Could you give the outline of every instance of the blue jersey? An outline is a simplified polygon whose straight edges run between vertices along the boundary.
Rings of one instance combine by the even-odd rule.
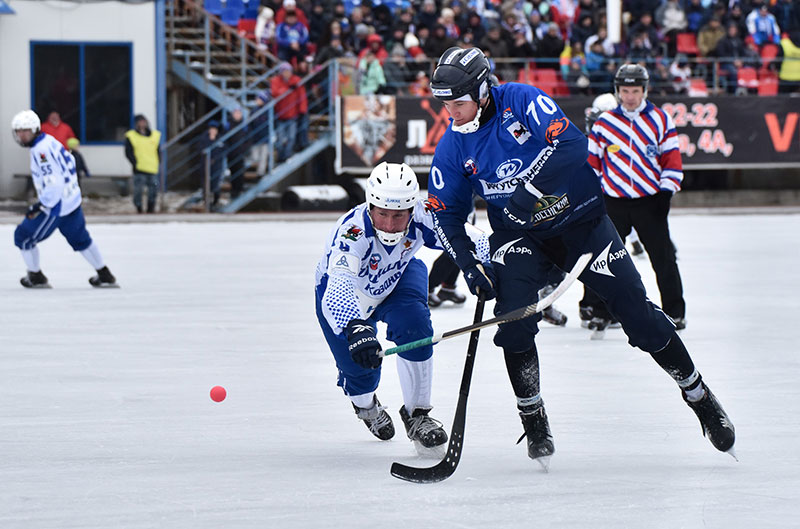
[[[544,92],[535,87],[516,83],[508,83],[491,89],[491,99],[477,131],[467,134],[455,132],[449,127],[436,147],[428,182],[429,200],[434,209],[440,236],[445,246],[462,269],[473,263],[472,248],[463,230],[464,221],[472,208],[472,194],[477,194],[487,202],[489,220],[493,230],[516,229],[503,214],[503,208],[518,185],[528,183],[533,186],[539,199],[533,212],[534,224],[527,229],[539,240],[559,235],[571,224],[601,215],[604,208],[599,180],[587,161],[587,141],[583,133],[569,121],[555,102]]]

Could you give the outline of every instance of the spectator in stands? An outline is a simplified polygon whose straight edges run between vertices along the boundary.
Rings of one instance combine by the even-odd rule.
[[[283,61],[292,62],[296,62],[303,59],[307,53],[308,31],[306,27],[298,21],[295,10],[287,10],[285,20],[277,25],[276,31],[277,51],[278,57]],[[286,0],[287,3],[294,0]]]
[[[585,49],[591,49],[594,43],[597,42],[601,43],[603,54],[608,57],[614,57],[616,53],[614,44],[610,38],[608,38],[607,29],[605,26],[600,26],[595,34],[589,37],[584,44]]]
[[[140,114],[134,117],[134,128],[125,133],[125,155],[132,165],[133,171],[133,201],[138,213],[143,213],[142,195],[146,186],[147,189],[147,213],[154,213],[159,182],[159,171],[160,167],[159,148],[161,133],[157,130],[151,130],[148,122],[144,115]]]
[[[409,87],[409,94],[418,97],[427,97],[431,96],[430,84],[430,80],[427,74],[423,71],[417,71],[416,78]]]
[[[364,95],[380,93],[386,84],[386,80],[382,65],[371,49],[367,49],[365,55],[358,61],[359,79],[359,94]]]
[[[307,107],[305,112],[298,113],[297,122],[297,132],[295,137],[294,152],[300,152],[308,147],[310,143],[309,136],[309,112]],[[309,77],[311,63],[314,58],[306,57],[304,61],[299,61],[294,73],[302,80],[308,77],[306,86],[311,87],[312,92],[316,88],[315,84],[318,79],[324,79],[327,83],[327,73],[325,72],[317,76]],[[308,100],[308,90],[306,90],[306,102]],[[315,97],[312,94],[312,103]]]
[[[723,20],[724,25],[727,31],[728,26],[732,23],[736,24],[738,29],[738,35],[743,39],[748,33],[747,31],[746,16],[739,2],[735,2],[730,8]]]
[[[314,57],[314,65],[319,66],[332,59],[337,59],[342,57],[346,54],[339,35],[332,37],[328,44],[322,47]]]
[[[245,162],[246,156],[250,146],[247,126],[244,126],[227,139],[227,144],[230,148],[227,155],[227,163],[230,174],[230,182],[231,186],[230,199],[236,199],[241,193],[244,184]],[[234,129],[243,124],[243,113],[241,108],[237,107],[232,110],[230,120],[226,132]]]
[[[655,19],[656,25],[660,28],[665,40],[667,44],[667,55],[674,56],[676,52],[676,35],[685,31],[687,27],[688,23],[686,15],[678,0],[668,0],[658,8],[655,13]]]
[[[532,43],[528,41],[524,27],[519,27],[512,35],[512,42],[510,49],[509,56],[514,58],[527,59],[534,58],[537,54],[537,50]],[[520,67],[519,62],[513,66]]]
[[[257,20],[255,30],[255,35],[256,41],[260,49],[265,50],[274,50],[273,45],[275,41],[276,24],[273,18],[274,16],[274,11],[268,7],[261,7]]]
[[[631,20],[639,20],[643,14],[648,13],[652,15],[657,9],[661,3],[661,0],[630,0],[625,2],[624,3],[625,7],[624,9],[631,13]]]
[[[655,56],[652,49],[647,45],[645,35],[641,33],[637,33],[632,36],[630,47],[628,51],[627,58],[628,62],[640,64],[646,66],[652,62]]]
[[[396,43],[393,47],[389,59],[383,63],[383,67],[386,80],[386,84],[383,93],[393,95],[405,95],[409,83],[412,79],[412,75],[406,63],[407,54],[405,49],[401,43]]]
[[[70,125],[62,121],[59,112],[56,110],[52,110],[48,115],[47,121],[41,124],[41,132],[51,135],[57,140],[67,149],[67,139],[77,137]]]
[[[432,31],[434,27],[438,22],[439,16],[437,9],[435,0],[424,0],[422,3],[422,9],[418,12],[417,17],[416,24],[418,28],[425,27]]]
[[[648,13],[643,13],[638,22],[637,22],[630,27],[631,43],[631,47],[633,47],[633,38],[638,35],[641,36],[644,47],[650,50],[651,55],[655,56],[660,42],[660,39],[658,31],[654,25],[652,14]]]
[[[578,24],[573,26],[571,31],[570,42],[574,43],[578,42],[583,45],[588,38],[596,33],[596,28],[591,14],[587,13],[581,13]]]
[[[683,54],[677,54],[669,69],[670,80],[672,84],[673,93],[685,95],[688,94],[691,81],[690,81],[692,72],[687,56]]]
[[[301,24],[308,30],[310,26],[308,19],[304,11],[296,6],[296,0],[284,0],[282,5],[275,14],[275,21],[277,25],[285,22],[288,13],[294,12],[297,21]]]
[[[308,112],[308,103],[305,86],[299,85],[301,79],[294,74],[291,64],[283,61],[279,66],[279,74],[271,78],[271,95],[273,99],[278,100],[275,104],[275,114],[278,124],[276,132],[277,162],[282,163],[292,155],[294,150],[299,116]]]
[[[456,46],[457,41],[447,35],[447,31],[444,25],[440,24],[436,24],[434,27],[430,37],[423,48],[428,57],[438,57],[445,51],[451,47]]]
[[[332,19],[332,14],[327,11],[325,4],[319,0],[315,0],[312,4],[311,18],[309,24],[309,41],[315,43],[319,46],[321,45],[321,38],[326,31]]]
[[[363,59],[367,53],[371,53],[382,65],[388,57],[388,53],[383,44],[383,38],[379,35],[375,33],[367,35],[366,42],[367,46],[359,52],[358,59]]]
[[[769,43],[778,44],[780,41],[780,29],[777,24],[775,17],[768,11],[768,5],[765,3],[757,7],[747,16],[746,21],[749,35],[753,38],[754,43],[760,48],[764,44]]]
[[[789,36],[782,38],[780,45],[779,55],[782,59],[781,66],[779,72],[779,89],[780,93],[795,93],[800,92],[800,30],[795,30]]]
[[[673,94],[673,87],[669,70],[665,61],[666,60],[656,60],[653,65],[651,72],[650,82],[648,90],[648,95],[651,96],[659,95],[664,96]]]
[[[699,30],[706,22],[710,15],[709,9],[703,5],[702,0],[690,0],[689,4],[686,8],[687,26],[687,31],[696,34]]]
[[[455,22],[455,13],[453,9],[446,7],[441,10],[440,24],[444,27],[446,36],[451,39],[458,40],[461,34],[460,29]]]
[[[739,35],[739,27],[735,21],[731,21],[726,28],[727,32],[726,36],[719,41],[715,50],[714,55],[722,59],[720,66],[728,93],[735,94],[737,86],[738,70],[746,65],[755,59]]]
[[[527,22],[531,29],[533,36],[534,42],[538,42],[541,41],[548,30],[549,22],[543,19],[542,14],[534,8],[528,16]]]
[[[697,38],[697,45],[701,56],[708,57],[713,55],[720,40],[726,36],[726,30],[722,27],[720,18],[715,15],[709,21],[699,32]]]
[[[375,6],[372,12],[374,19],[373,23],[371,24],[376,34],[380,36],[385,43],[391,36],[394,25],[391,12],[389,8],[386,4],[375,5]]]
[[[206,133],[202,136],[197,146],[203,157],[200,167],[199,176],[200,185],[203,192],[203,198],[205,201],[205,189],[206,167],[208,167],[209,188],[211,193],[211,207],[217,206],[220,196],[220,190],[223,178],[223,169],[224,147],[222,143],[218,142],[221,124],[216,120],[210,120],[207,125]]]
[[[778,25],[784,33],[790,35],[796,31],[800,31],[800,4],[795,0],[778,0],[772,8],[772,12]]]
[[[268,118],[267,111],[255,117],[251,123],[251,128],[256,142],[252,150],[252,156],[256,165],[256,172],[259,177],[263,177],[266,173],[269,151],[271,147],[271,142],[268,127]],[[257,95],[255,113],[256,113],[272,99],[268,90],[264,90]]]
[[[318,43],[318,51],[329,45],[334,38],[338,39],[341,45],[345,46],[345,39],[341,24],[337,19],[330,21],[322,35]],[[325,61],[316,61],[314,62],[321,63]]]
[[[575,95],[590,95],[590,80],[586,71],[582,56],[578,56],[571,59],[570,60],[565,80],[569,88],[570,94]],[[580,45],[576,41],[575,45]]]
[[[476,46],[485,36],[486,32],[481,17],[474,11],[470,11],[467,15],[465,24],[460,30],[462,42],[468,45]]]
[[[548,26],[547,32],[543,37],[539,45],[539,56],[544,60],[540,67],[550,69],[559,70],[560,65],[558,59],[564,49],[565,44],[557,24],[552,21]]]
[[[601,12],[604,12],[605,2],[601,2],[600,0],[579,0],[578,4],[577,15],[576,15],[579,21],[583,16],[587,15],[591,17],[594,25],[596,26],[599,20]],[[602,9],[600,4],[602,4]]]
[[[67,148],[73,156],[75,160],[75,167],[79,185],[80,185],[82,178],[92,177],[90,173],[83,157],[79,150],[80,143],[77,138],[72,137],[67,140]]]

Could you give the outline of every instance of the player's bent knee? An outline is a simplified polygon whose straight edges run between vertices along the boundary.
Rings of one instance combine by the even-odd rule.
[[[14,242],[17,247],[21,249],[29,249],[33,246],[30,240],[32,233],[25,228],[24,224],[19,224],[15,230],[14,237]],[[26,245],[29,248],[25,248]]]
[[[522,320],[518,322],[512,322],[508,324],[500,325],[494,337],[494,344],[506,351],[511,352],[526,351],[532,349],[535,344],[534,338],[538,328],[534,322],[532,325],[522,323],[526,320]]]

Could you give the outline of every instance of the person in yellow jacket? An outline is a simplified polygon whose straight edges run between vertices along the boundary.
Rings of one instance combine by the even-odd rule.
[[[779,89],[781,93],[791,93],[800,91],[800,30],[795,30],[788,36],[784,36],[781,41],[778,57],[782,59],[779,74]]]
[[[139,114],[134,117],[134,128],[126,132],[125,151],[126,157],[131,163],[133,167],[133,201],[138,213],[143,213],[142,196],[145,186],[147,187],[147,213],[153,213],[155,209],[156,199],[159,183],[159,146],[161,134],[158,130],[151,130],[148,121],[144,115]]]

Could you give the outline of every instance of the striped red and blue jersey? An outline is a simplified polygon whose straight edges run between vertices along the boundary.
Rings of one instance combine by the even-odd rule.
[[[678,192],[683,178],[682,163],[677,132],[672,117],[648,101],[639,113],[625,113],[621,107],[602,113],[591,129],[588,142],[589,152],[588,161],[600,178],[604,194],[611,197],[624,198],[637,198],[653,195],[661,191]]]

